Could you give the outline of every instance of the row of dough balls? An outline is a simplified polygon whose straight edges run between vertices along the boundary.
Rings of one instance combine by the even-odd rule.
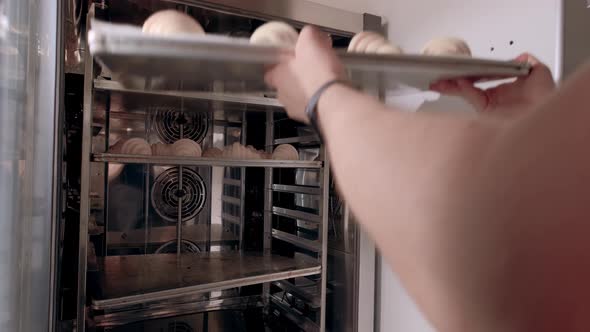
[[[202,150],[200,145],[196,142],[190,139],[180,139],[172,144],[156,143],[151,145],[152,154],[162,156],[173,156],[196,157],[202,157]]]
[[[182,12],[171,9],[156,12],[147,18],[142,27],[142,32],[147,34],[160,35],[193,34],[206,34],[200,23],[192,17]],[[263,45],[285,47],[292,47],[296,44],[298,37],[297,31],[289,25],[283,22],[275,21],[271,21],[257,28],[250,38],[250,42],[254,44]]]
[[[272,155],[260,150],[256,150],[253,146],[244,146],[238,143],[226,146],[223,150],[216,148],[207,149],[203,153],[200,145],[195,141],[188,139],[181,139],[172,144],[157,143],[150,145],[145,139],[139,138],[121,139],[108,150],[112,153],[120,154],[137,155],[174,156],[234,159],[248,159],[257,160],[266,159],[289,160],[298,160],[299,156],[296,148],[289,144],[278,145],[275,149]]]
[[[230,159],[251,160],[273,159],[278,160],[299,160],[299,155],[297,149],[289,144],[278,145],[271,155],[261,150],[256,150],[252,145],[245,146],[237,142],[227,146],[223,149],[213,148],[207,150],[203,153],[203,157],[210,158]]]
[[[375,54],[402,54],[403,50],[398,46],[390,42],[383,36],[375,32],[369,31],[364,31],[355,35],[349,44],[348,52],[356,53]],[[424,46],[421,53],[425,55],[436,56],[472,56],[471,50],[465,41],[457,38],[438,38],[430,41]]]
[[[115,145],[111,146],[109,150],[111,153],[135,155],[163,155],[178,156],[201,157],[201,148],[199,144],[189,139],[181,139],[170,145],[166,144],[158,143],[151,145],[144,139],[140,138],[132,138],[128,139],[123,139],[118,141]]]
[[[143,33],[159,35],[190,34],[206,34],[200,23],[192,17],[180,11],[170,9],[156,12],[149,17],[144,23],[142,29]],[[296,45],[299,34],[293,27],[286,23],[278,21],[271,21],[257,28],[250,38],[251,44],[292,48]],[[353,37],[348,48],[348,52],[382,54],[402,54],[403,50],[378,33],[364,30]],[[465,41],[457,38],[439,38],[428,42],[422,50],[422,54],[444,56],[471,56],[471,50]]]

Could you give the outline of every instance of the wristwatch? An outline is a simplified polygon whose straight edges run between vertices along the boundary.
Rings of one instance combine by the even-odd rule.
[[[317,110],[318,105],[320,98],[325,91],[330,87],[335,84],[339,83],[348,85],[348,81],[341,79],[333,79],[322,85],[314,94],[309,101],[305,110],[306,115],[307,115],[311,125],[314,129],[318,135],[322,144],[324,142],[323,137],[319,127],[318,121]]]

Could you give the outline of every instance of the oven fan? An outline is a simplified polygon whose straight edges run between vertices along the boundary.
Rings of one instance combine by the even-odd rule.
[[[170,110],[157,110],[155,113],[155,131],[162,142],[169,144],[171,144],[183,138],[187,138],[199,143],[201,143],[207,134],[209,125],[208,114],[203,112],[181,112],[169,109]],[[183,126],[182,138],[180,131],[181,123]]]
[[[155,252],[155,254],[177,253],[177,240],[172,240],[160,246]],[[191,241],[183,239],[181,242],[181,253],[197,253],[201,252],[200,247],[195,243]]]
[[[153,207],[160,216],[166,220],[172,222],[177,222],[178,218],[178,212],[179,198],[182,197],[182,221],[186,221],[195,218],[204,207],[206,200],[206,187],[204,182],[200,175],[195,171],[185,167],[183,170],[182,188],[179,188],[179,168],[171,168],[163,172],[155,179],[151,194],[151,199]]]
[[[171,322],[168,326],[168,332],[193,332],[194,330],[188,323],[180,321],[176,321],[178,322]]]

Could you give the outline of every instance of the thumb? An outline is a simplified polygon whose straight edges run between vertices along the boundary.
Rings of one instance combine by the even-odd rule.
[[[299,37],[297,44],[296,51],[301,48],[309,45],[323,49],[331,49],[331,45],[332,43],[330,35],[322,31],[318,28],[314,26],[305,26],[302,30]]]
[[[431,85],[431,90],[438,92],[444,95],[460,97],[464,99],[479,111],[485,110],[489,102],[487,95],[485,91],[474,86],[472,82],[467,79],[458,79],[456,80],[452,80],[440,81]]]

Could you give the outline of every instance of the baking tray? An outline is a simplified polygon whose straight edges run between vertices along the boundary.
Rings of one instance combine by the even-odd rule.
[[[247,92],[269,90],[263,80],[266,69],[293,55],[293,49],[251,45],[247,39],[216,35],[196,35],[158,36],[142,34],[140,27],[108,23],[95,20],[89,33],[89,47],[96,60],[112,73],[113,78],[130,88],[168,90],[203,90],[220,92],[231,91]],[[368,89],[386,91],[389,95],[402,94],[427,89],[430,83],[442,79],[461,77],[489,77],[506,78],[527,75],[530,70],[528,64],[461,57],[440,57],[417,55],[376,55],[339,52],[339,56],[347,69],[350,77],[357,86]]]

